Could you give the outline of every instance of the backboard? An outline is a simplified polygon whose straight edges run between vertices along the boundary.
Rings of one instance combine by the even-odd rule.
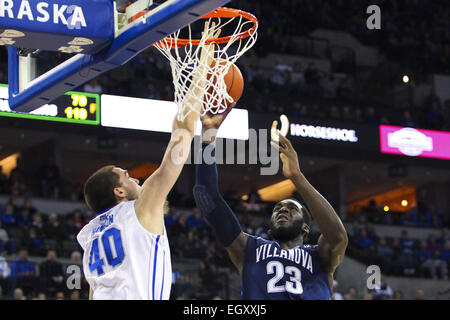
[[[9,0],[0,0],[0,45],[8,45],[9,102],[11,110],[19,112],[30,112],[108,71],[124,64],[155,43],[176,31],[192,23],[213,10],[231,1],[229,0],[168,0],[158,4],[150,0],[127,1],[119,0],[44,0],[36,2]],[[36,55],[40,50],[55,51],[76,54],[71,58],[40,76],[36,76]],[[146,9],[151,11],[138,18],[135,16]]]

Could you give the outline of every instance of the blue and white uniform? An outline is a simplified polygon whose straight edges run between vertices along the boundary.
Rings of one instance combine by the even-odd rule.
[[[83,262],[83,268],[86,279],[93,290],[93,300],[169,300],[172,281],[172,270],[169,244],[165,228],[163,235],[155,235],[146,230],[140,223],[137,218],[134,207],[135,201],[128,201],[119,204],[94,218],[78,234],[77,239],[84,251]]]
[[[276,242],[263,239],[259,237],[249,236],[246,248],[242,277],[242,299],[255,300],[331,300],[331,292],[327,273],[322,269],[319,256],[317,250],[317,246],[308,246],[310,245],[297,246],[289,250],[281,249],[280,245]]]

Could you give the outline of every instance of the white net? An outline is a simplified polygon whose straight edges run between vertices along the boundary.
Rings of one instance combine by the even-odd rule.
[[[227,85],[224,78],[231,66],[246,52],[254,45],[257,39],[257,24],[253,31],[248,33],[247,37],[241,36],[245,31],[250,30],[256,23],[241,16],[230,18],[217,18],[204,20],[210,27],[211,32],[204,32],[199,44],[194,44],[190,41],[185,45],[181,45],[180,36],[181,30],[162,40],[156,47],[170,62],[175,92],[174,91],[175,102],[179,109],[178,120],[183,121],[190,112],[199,112],[201,116],[208,112],[215,114],[223,111],[234,102],[228,91]],[[210,35],[221,29],[223,33],[224,28],[235,30],[226,43],[221,44],[213,43],[208,53],[210,59],[201,59],[203,48],[207,45]],[[184,31],[188,33],[187,39],[192,40],[192,29],[189,25]],[[201,109],[197,108],[200,103]],[[201,90],[193,90],[196,88]]]

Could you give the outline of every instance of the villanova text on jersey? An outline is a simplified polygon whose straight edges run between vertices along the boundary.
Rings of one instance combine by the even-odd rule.
[[[267,240],[257,237],[249,236],[246,249],[242,278],[242,295],[243,299],[255,300],[327,300],[331,299],[331,293],[328,278],[328,274],[322,268],[316,246],[303,245],[287,250],[282,249],[277,242]]]

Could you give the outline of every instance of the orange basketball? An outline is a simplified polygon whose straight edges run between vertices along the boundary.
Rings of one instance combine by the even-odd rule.
[[[227,107],[232,104],[237,102],[241,98],[244,88],[244,82],[242,74],[238,67],[233,63],[229,68],[224,78],[225,83],[227,86],[227,93],[233,98],[233,102],[226,101]],[[218,101],[214,99],[215,96],[213,92],[214,88],[210,88],[209,92],[213,97],[209,99],[208,103],[216,106]],[[223,65],[227,62],[223,61],[219,63]],[[214,67],[216,62],[213,62],[211,67]],[[223,109],[218,112],[224,111]],[[212,109],[215,110],[214,106]],[[215,81],[214,79],[211,81]]]

